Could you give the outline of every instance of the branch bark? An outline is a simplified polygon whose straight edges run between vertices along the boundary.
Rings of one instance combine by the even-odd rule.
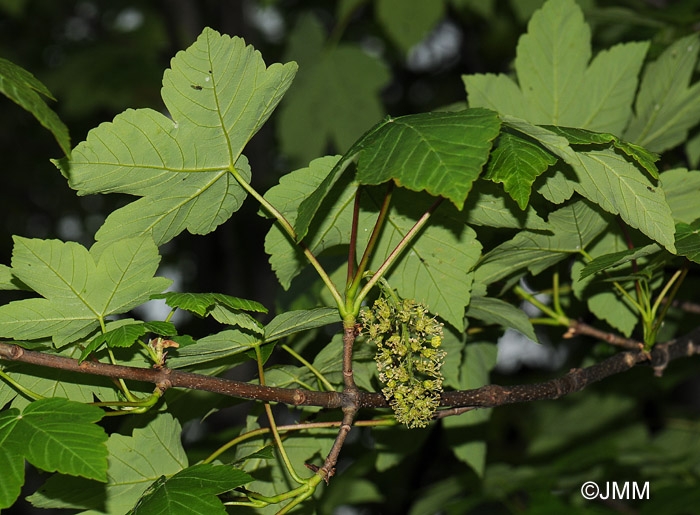
[[[347,398],[349,393],[325,392],[271,387],[167,369],[150,369],[83,361],[81,365],[74,359],[27,350],[16,345],[0,342],[0,360],[20,362],[81,373],[153,383],[165,390],[172,387],[202,390],[236,397],[295,405],[307,405],[337,408],[352,405],[354,400]],[[700,354],[700,326],[683,337],[656,345],[651,352],[635,351],[623,351],[595,365],[581,369],[574,369],[562,376],[546,382],[512,386],[488,385],[477,389],[446,392],[442,396],[440,406],[458,408],[463,407],[488,408],[515,403],[554,399],[579,391],[593,383],[643,364],[652,366],[657,376],[661,374],[669,362],[684,357]],[[358,408],[388,408],[389,404],[380,393],[356,392]]]

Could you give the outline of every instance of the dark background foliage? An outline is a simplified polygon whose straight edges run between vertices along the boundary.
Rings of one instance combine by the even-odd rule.
[[[357,513],[483,513],[584,511],[687,512],[687,507],[700,505],[700,401],[695,359],[673,365],[661,380],[653,379],[651,370],[636,370],[564,400],[495,409],[490,421],[454,436],[436,426],[412,432],[390,430],[380,437],[359,429],[343,455],[354,465],[330,484],[320,508],[357,502]],[[382,62],[389,74],[378,95],[384,114],[399,115],[422,112],[465,100],[461,73],[508,72],[519,35],[525,30],[527,17],[543,2],[536,0],[450,1],[430,32],[419,36],[411,50],[401,47],[383,25],[370,1],[222,1],[210,0],[108,1],[0,0],[0,55],[33,72],[59,99],[53,106],[70,130],[74,145],[85,138],[87,131],[131,106],[164,109],[159,93],[162,74],[175,52],[188,47],[205,26],[243,38],[261,52],[267,64],[289,59],[289,36],[300,19],[312,13],[331,37],[366,50]],[[0,98],[0,146],[3,158],[1,263],[10,263],[11,235],[81,241],[88,246],[107,213],[127,200],[116,195],[77,198],[48,159],[61,155],[55,141],[31,116],[4,98]],[[177,278],[179,291],[220,291],[274,306],[280,292],[262,250],[268,222],[255,216],[257,205],[248,201],[237,215],[208,238],[184,234],[163,248],[163,272]],[[675,39],[700,28],[697,0],[580,1],[593,28],[594,51],[624,41],[651,39],[651,58]],[[277,128],[285,102],[246,149],[259,191],[269,189],[283,173],[306,164],[298,156],[282,153]],[[653,500],[624,507],[613,504],[583,507],[577,488],[586,480],[651,481]],[[577,350],[558,352],[556,344],[541,353],[543,358],[492,374],[493,383],[533,382],[551,377],[553,365],[561,371],[585,364]],[[450,446],[454,441],[485,438],[488,443],[486,481],[451,455]],[[688,155],[681,149],[666,154],[664,166],[688,166]],[[376,451],[391,449],[393,454],[383,470],[376,470]],[[235,414],[216,416],[209,426],[226,426]],[[325,153],[346,151],[329,140]]]

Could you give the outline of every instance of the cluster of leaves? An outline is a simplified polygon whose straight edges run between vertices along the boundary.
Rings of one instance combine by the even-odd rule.
[[[389,400],[397,420],[411,428],[427,426],[438,407],[443,380],[440,370],[444,362],[446,353],[438,348],[442,345],[442,325],[432,318],[424,306],[408,299],[399,300],[389,297],[376,300],[371,310],[364,310],[360,317],[369,341],[377,346],[375,358],[381,382],[385,384],[382,393]]]
[[[353,365],[358,386],[373,391],[380,380],[400,422],[420,428],[431,419],[442,387],[469,388],[484,385],[495,362],[495,340],[465,343],[466,327],[495,325],[537,339],[528,316],[513,304],[512,292],[539,303],[517,283],[526,276],[553,271],[553,309],[539,302],[549,325],[567,326],[572,312],[587,311],[627,336],[641,324],[645,344],[654,346],[673,297],[692,264],[700,262],[700,173],[678,167],[658,173],[658,155],[683,143],[700,120],[700,85],[691,83],[700,43],[696,34],[677,40],[641,71],[650,44],[644,42],[624,43],[592,57],[589,28],[574,0],[549,0],[533,16],[518,46],[514,75],[465,75],[468,108],[385,118],[355,140],[359,132],[375,121],[378,108],[358,111],[347,95],[378,91],[387,79],[371,81],[351,93],[325,95],[323,76],[344,77],[348,60],[376,68],[371,58],[352,47],[321,51],[325,36],[317,22],[302,16],[290,39],[290,51],[304,53],[301,75],[279,118],[283,149],[308,165],[288,174],[262,196],[251,185],[253,174],[243,150],[281,101],[297,72],[296,63],[266,65],[260,54],[242,40],[206,28],[193,45],[175,56],[163,78],[162,98],[170,116],[152,109],[128,110],[96,128],[56,166],[79,195],[119,193],[139,198],[109,214],[90,249],[76,243],[15,237],[11,267],[0,267],[0,287],[40,295],[0,306],[0,336],[48,354],[142,366],[166,366],[214,375],[252,358],[258,362],[262,382],[265,362],[278,344],[302,364],[266,367],[266,385],[334,391],[343,382],[341,344],[337,336],[320,349],[313,346],[319,328],[341,320],[353,322],[372,284],[385,278],[405,301],[377,300],[363,316],[368,338],[377,344],[378,375],[360,338]],[[0,508],[14,503],[23,482],[23,460],[54,474],[29,500],[38,507],[142,513],[163,512],[185,504],[202,513],[224,512],[220,495],[228,492],[229,502],[257,508],[310,495],[308,472],[297,489],[288,484],[296,466],[328,452],[330,439],[314,435],[288,438],[275,456],[252,439],[264,433],[253,410],[227,464],[212,464],[219,451],[192,466],[180,442],[181,425],[170,414],[160,413],[130,436],[103,433],[94,399],[111,414],[146,412],[160,401],[160,393],[42,373],[21,364],[0,370],[0,456],[11,465],[0,489]],[[276,220],[264,240],[272,268],[284,289],[312,291],[297,310],[283,312],[264,325],[250,313],[267,313],[258,302],[217,293],[163,293],[171,281],[155,276],[160,260],[158,248],[184,232],[208,234],[232,217],[250,195]],[[435,23],[448,2],[422,2],[424,27],[404,31],[404,2],[377,1],[376,13],[404,51]],[[466,420],[452,418],[443,422],[454,455],[479,474],[485,473],[485,441],[465,441],[454,435],[490,413]],[[48,93],[34,78],[1,61],[0,73],[18,93],[13,96],[40,118],[50,120],[35,92]],[[199,338],[181,334],[169,320],[177,308],[229,327]],[[173,310],[166,320],[142,321],[121,317],[150,299],[164,299]],[[406,448],[379,451],[370,464],[381,471],[399,462]],[[305,273],[312,263],[328,290],[316,295]],[[346,154],[317,157],[331,139]],[[296,124],[311,112],[322,119],[307,129]],[[306,94],[325,99],[321,109],[308,109]],[[48,122],[60,142],[67,142],[59,124]],[[167,392],[164,406],[177,406],[177,393]],[[310,34],[314,49],[302,48],[302,34]],[[565,271],[570,293],[559,285],[559,271]],[[304,421],[318,415],[313,407],[300,413]],[[317,351],[309,361],[300,354],[306,346]],[[351,253],[341,265],[335,257],[339,250]],[[351,111],[354,126],[338,127]],[[290,132],[311,142],[311,148],[290,137]],[[357,266],[354,249],[367,249]],[[36,420],[50,421],[43,433]]]

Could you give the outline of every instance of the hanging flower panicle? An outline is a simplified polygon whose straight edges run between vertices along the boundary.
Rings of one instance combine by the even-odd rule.
[[[425,306],[411,299],[398,299],[393,291],[389,296],[383,296],[376,300],[371,310],[365,309],[360,315],[363,326],[363,331],[369,340],[377,346],[375,358],[379,373],[379,379],[386,386],[381,390],[394,411],[397,420],[410,428],[427,426],[439,404],[443,380],[440,370],[443,364],[446,353],[440,349],[443,333],[442,324],[432,317]]]

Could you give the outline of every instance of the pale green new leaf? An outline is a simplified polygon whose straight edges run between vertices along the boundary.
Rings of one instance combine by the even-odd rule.
[[[337,308],[322,307],[309,310],[300,310],[284,312],[277,316],[265,326],[265,342],[271,342],[294,334],[330,324],[340,322],[340,319]]]
[[[227,513],[224,506],[217,496],[254,480],[248,474],[225,465],[200,464],[184,469],[166,480],[164,475],[152,485],[129,514],[140,515],[167,514],[188,514],[192,513],[223,514]]]
[[[84,514],[95,515],[99,514],[122,515],[134,506],[137,500],[150,485],[162,475],[169,476],[182,470],[188,466],[188,461],[180,440],[181,429],[179,422],[169,414],[160,414],[145,427],[134,429],[132,437],[113,433],[107,442],[108,456],[107,481],[106,485],[67,476],[57,475],[50,477],[42,487],[27,499],[35,506],[42,508],[70,508],[87,510]]]
[[[195,345],[189,345],[186,347],[177,349],[169,354],[167,363],[170,368],[180,368],[196,364],[203,363],[218,359],[235,355],[247,351],[260,342],[262,338],[234,329],[229,329],[199,339]]]
[[[476,296],[471,299],[467,313],[467,317],[477,319],[488,324],[496,324],[506,328],[511,328],[518,331],[533,341],[538,341],[531,323],[526,313],[509,303],[499,299],[487,297]]]
[[[674,221],[681,222],[689,224],[700,217],[700,179],[700,171],[689,171],[683,168],[664,171],[660,176],[661,186],[665,193],[667,202],[671,208]]]
[[[378,121],[385,113],[379,95],[391,78],[385,65],[378,59],[362,51],[357,45],[341,44],[326,46],[326,36],[324,27],[314,15],[306,14],[300,16],[290,35],[285,59],[298,61],[300,67],[299,74],[281,106],[277,127],[277,131],[283,154],[292,158],[296,165],[308,163],[311,159],[324,154],[330,144],[338,151],[345,152],[363,132]]]
[[[655,152],[662,152],[681,143],[687,138],[688,130],[700,122],[700,82],[689,86],[695,68],[700,44],[697,33],[680,39],[667,48],[662,55],[645,69],[635,105],[635,113],[623,137]]]
[[[582,128],[618,134],[624,129],[631,114],[631,106],[637,86],[639,72],[649,43],[626,43],[601,52],[589,63],[591,56],[590,31],[584,20],[581,10],[573,0],[550,0],[532,16],[528,25],[528,32],[520,38],[515,63],[518,83],[504,75],[472,75],[464,77],[470,107],[487,107],[505,115],[512,115],[536,124],[550,124]]]
[[[497,183],[503,183],[503,187],[518,204],[523,211],[528,205],[532,184],[538,176],[544,172],[548,167],[556,163],[557,159],[541,147],[529,141],[509,133],[502,133],[497,141],[498,145],[491,155],[484,178]]]
[[[445,6],[443,0],[375,0],[374,5],[376,18],[383,26],[388,35],[403,53],[407,52],[427,35],[444,16]]]
[[[22,413],[17,409],[13,408],[0,413],[0,447],[10,454],[22,455],[37,468],[50,472],[56,471],[67,474],[76,475],[101,481],[107,481],[107,449],[104,444],[108,437],[103,429],[94,423],[102,418],[103,412],[100,408],[59,398],[37,400],[25,407]]]
[[[675,250],[672,234],[674,225],[671,211],[662,189],[650,183],[637,167],[612,150],[576,152],[577,160],[569,163],[575,169],[579,182],[575,189],[585,197],[595,202],[605,210],[613,214],[619,214],[628,225],[637,229],[672,252]]]
[[[628,225],[638,229],[673,252],[673,219],[662,189],[652,184],[638,168],[623,157],[610,149],[575,152],[569,145],[567,140],[542,127],[538,127],[512,117],[504,116],[504,123],[538,141],[574,169],[578,181],[573,184],[575,190],[607,211],[613,214],[619,214]]]
[[[236,168],[247,181],[250,169],[241,153],[247,143],[266,121],[291,83],[297,67],[294,63],[266,66],[260,54],[238,37],[230,38],[207,27],[191,47],[177,54],[164,74],[162,97],[173,120],[151,109],[128,110],[115,118],[114,122],[102,124],[88,134],[87,140],[75,148],[70,162],[58,163],[73,188],[81,194],[120,192],[144,198],[113,213],[95,237],[103,247],[108,241],[150,232],[157,244],[163,244],[185,229],[198,235],[210,232],[239,208],[246,194],[228,171]]]
[[[149,235],[116,242],[105,248],[100,258],[77,243],[15,237],[12,262],[12,274],[45,298],[21,300],[0,307],[0,336],[18,339],[35,339],[51,336],[57,345],[68,343],[86,335],[99,326],[99,321],[109,315],[123,313],[148,300],[152,294],[162,291],[170,284],[170,280],[153,276],[160,260],[157,249]]]
[[[517,234],[513,239],[498,246],[483,257],[475,271],[475,283],[490,284],[509,275],[527,268],[534,276],[570,255],[578,253],[586,248],[594,238],[607,228],[609,220],[593,207],[585,201],[579,200],[563,207],[551,214],[548,221],[552,230],[552,235],[523,231]]]
[[[49,108],[41,95],[55,101],[55,99],[47,88],[29,72],[24,69],[5,59],[0,58],[0,92],[32,114],[44,127],[51,131],[59,145],[66,155],[70,155],[70,136],[67,128],[54,111]]]
[[[488,158],[493,142],[500,130],[500,120],[495,112],[483,109],[468,109],[463,111],[426,113],[386,119],[382,125],[362,139],[363,148],[359,155],[356,178],[361,184],[380,184],[392,180],[399,186],[416,191],[426,191],[432,195],[447,197],[458,209],[462,209],[473,182],[477,178]]]

